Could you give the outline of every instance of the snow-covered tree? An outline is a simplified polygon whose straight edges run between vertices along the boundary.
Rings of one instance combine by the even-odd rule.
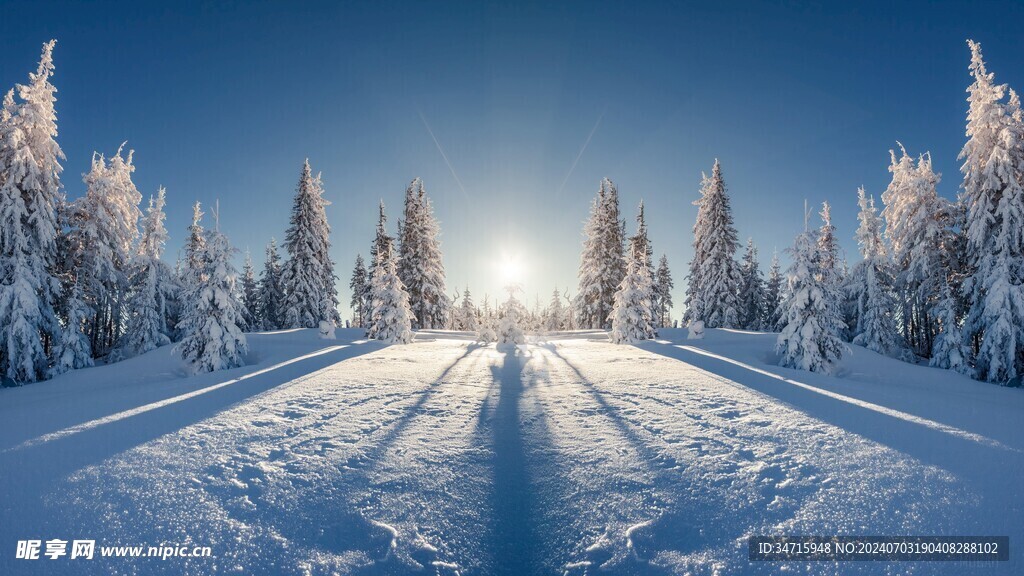
[[[62,288],[57,271],[57,244],[59,229],[58,208],[64,201],[60,180],[62,152],[56,141],[55,87],[49,82],[54,70],[52,55],[55,40],[44,44],[37,71],[29,75],[29,84],[16,86],[21,103],[15,103],[13,91],[6,95],[0,115],[0,375],[15,383],[31,382],[46,377],[49,371],[48,352],[63,335],[55,308]]]
[[[362,255],[358,253],[350,280],[349,286],[352,293],[350,300],[350,307],[354,313],[356,327],[365,328],[368,320],[368,309],[371,303],[370,286],[369,280]]]
[[[483,343],[493,342],[497,340],[496,320],[492,309],[489,302],[489,297],[485,295],[482,307],[480,313],[480,318],[478,323],[477,336],[477,341]]]
[[[375,231],[375,236],[370,248],[370,261],[368,272],[371,276],[376,267],[376,259],[378,254],[389,254],[394,252],[394,238],[387,233],[387,219],[384,202],[381,200],[379,204],[378,216],[378,220]]]
[[[967,129],[968,140],[961,153],[964,177],[962,199],[966,207],[966,237],[968,249],[968,277],[963,284],[970,307],[963,328],[976,349],[975,368],[979,378],[995,382],[1006,382],[1021,375],[1024,370],[1024,191],[1021,186],[1024,179],[1024,127],[1018,98],[1011,90],[1009,102],[1001,102],[1007,87],[994,84],[994,75],[986,71],[979,44],[969,40],[972,55],[971,72],[974,82],[969,89]]]
[[[476,332],[478,328],[477,313],[476,308],[473,302],[470,291],[467,286],[463,293],[460,306],[455,312],[454,324],[453,329],[458,330]]]
[[[853,343],[882,354],[897,357],[907,357],[907,350],[903,340],[898,333],[894,316],[896,305],[892,291],[892,268],[882,234],[882,221],[878,214],[872,197],[868,197],[862,187],[858,189],[859,225],[855,235],[863,259],[854,266],[845,284],[846,292],[853,305]]]
[[[285,326],[295,328],[317,328],[321,320],[336,323],[339,318],[337,307],[338,303],[333,262],[330,257],[330,230],[325,209],[330,203],[324,199],[322,183],[319,175],[314,177],[307,158],[302,168],[284,245],[289,256],[282,269],[282,281],[285,293],[283,319]]]
[[[611,314],[612,326],[610,337],[612,342],[632,344],[653,338],[655,334],[651,297],[653,292],[653,284],[645,264],[646,256],[637,252],[635,244],[627,263],[627,271],[614,298],[614,307]]]
[[[619,202],[617,189],[609,179],[605,178],[601,183],[598,193],[592,204],[590,216],[584,227],[584,239],[578,276],[579,280],[579,291],[574,301],[575,317],[578,326],[588,328],[604,328],[609,326],[610,314],[614,304],[614,295],[625,273],[624,260],[625,223],[620,218]]]
[[[739,303],[740,307],[739,322],[739,327],[750,330],[762,330],[766,306],[765,282],[759,265],[757,249],[753,242],[752,238],[748,238],[746,249],[740,266]]]
[[[88,337],[85,334],[85,324],[91,315],[91,309],[83,302],[79,285],[71,282],[64,306],[66,316],[63,329],[54,347],[53,354],[53,364],[50,370],[50,376],[55,376],[71,370],[92,366],[94,362]]]
[[[444,328],[449,316],[450,300],[447,295],[445,285],[445,275],[440,240],[440,226],[433,213],[433,208],[420,179],[416,178],[411,182],[406,191],[403,219],[399,222],[399,244],[400,248],[398,272],[408,292],[414,317],[413,326],[418,329]]]
[[[882,213],[886,223],[886,234],[892,247],[892,259],[895,273],[893,286],[897,295],[896,310],[899,327],[907,343],[917,355],[930,356],[933,339],[939,327],[929,313],[940,297],[942,282],[943,243],[949,227],[949,203],[937,194],[937,185],[941,177],[933,172],[930,154],[921,155],[916,164],[900,144],[901,155],[898,159],[894,151],[890,151],[892,180],[882,196],[885,207]]]
[[[543,323],[543,330],[550,332],[558,331],[567,329],[567,325],[566,310],[562,302],[562,297],[557,288],[552,292],[552,297],[547,307],[544,312]]]
[[[773,252],[773,254],[765,287],[765,303],[763,323],[764,329],[768,331],[778,331],[782,329],[783,312],[781,307],[783,303],[783,284],[784,278],[782,273],[777,251]]]
[[[409,297],[404,285],[398,275],[394,255],[390,253],[376,255],[375,265],[371,279],[372,309],[367,336],[372,339],[380,340],[390,344],[407,344],[413,340],[412,323],[412,313],[409,302]]]
[[[654,279],[654,309],[657,327],[669,327],[670,323],[669,316],[673,303],[671,292],[674,287],[674,283],[668,263],[667,256],[663,254],[660,259],[659,264]]]
[[[827,301],[829,305],[828,311],[831,324],[835,333],[841,338],[847,335],[847,326],[843,309],[842,287],[845,280],[845,259],[840,256],[840,250],[835,233],[836,229],[831,220],[831,208],[829,202],[823,202],[822,210],[819,214],[822,220],[822,225],[817,236],[820,255],[820,271],[823,288],[828,296]]]
[[[707,328],[736,327],[739,319],[738,285],[739,277],[735,256],[738,246],[738,235],[734,226],[730,203],[722,174],[720,163],[716,158],[711,177],[703,177],[701,189],[701,198],[694,203],[699,208],[694,228],[694,256],[690,264],[689,283],[687,290],[685,321],[703,320]]]
[[[820,231],[806,231],[796,237],[794,245],[790,250],[793,261],[788,271],[788,297],[783,306],[785,324],[777,340],[777,351],[780,355],[780,366],[830,374],[842,357],[845,347],[837,332],[832,309],[836,307],[839,296],[835,288],[828,283],[821,264],[825,257],[819,241]]]
[[[106,356],[118,342],[126,325],[126,306],[129,289],[129,268],[135,255],[135,242],[139,234],[138,225],[141,214],[139,207],[141,196],[131,179],[131,174],[134,170],[131,151],[124,157],[121,148],[108,161],[101,155],[94,153],[90,172],[85,175],[86,194],[73,203],[71,211],[71,228],[68,240],[76,282],[80,285],[83,299],[93,313],[85,329],[94,355],[98,357]]]
[[[640,201],[638,208],[638,213],[636,219],[637,225],[637,229],[635,234],[629,238],[630,250],[638,254],[646,254],[643,264],[647,270],[648,276],[653,280],[655,277],[656,271],[653,265],[653,249],[649,238],[645,215],[644,201]]]
[[[507,287],[510,296],[501,306],[496,336],[498,345],[519,344],[526,344],[526,338],[522,326],[528,314],[526,308],[516,297],[516,293],[522,289],[514,284]]]
[[[242,314],[243,306],[238,298],[236,284],[239,275],[230,261],[235,250],[217,227],[205,232],[202,253],[194,255],[197,262],[202,262],[202,268],[197,273],[196,283],[185,286],[183,300],[186,304],[183,311],[183,337],[176,348],[195,373],[208,372],[243,366],[248,347],[241,325],[244,321]]]
[[[168,236],[164,223],[165,190],[162,186],[155,197],[150,197],[146,216],[143,220],[141,237],[129,270],[129,289],[126,310],[127,317],[126,328],[110,358],[115,361],[144,353],[170,342],[171,331],[167,323],[169,302],[177,296],[178,286],[171,269],[161,259]]]
[[[244,261],[240,284],[240,299],[243,307],[244,331],[255,331],[260,329],[259,308],[259,290],[254,267],[251,255],[247,249]]]
[[[284,327],[283,309],[284,301],[284,289],[281,276],[281,263],[275,239],[272,238],[266,248],[264,265],[258,285],[258,305],[260,326],[261,330],[275,330]]]

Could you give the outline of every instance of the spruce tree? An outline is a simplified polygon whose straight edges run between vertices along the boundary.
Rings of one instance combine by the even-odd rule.
[[[964,328],[967,337],[974,346],[976,374],[979,378],[994,382],[1007,382],[1021,375],[1024,368],[1024,200],[1021,183],[1024,178],[1024,155],[1021,142],[1024,130],[1018,98],[1011,92],[1009,103],[1002,102],[1006,89],[1005,85],[994,85],[994,74],[986,72],[979,44],[969,40],[972,55],[971,72],[974,82],[969,89],[968,140],[961,154],[964,177],[962,199],[966,207],[966,238],[968,249],[968,275],[964,283],[969,306]]]
[[[285,298],[281,275],[281,264],[275,239],[272,238],[266,248],[264,265],[258,285],[258,305],[260,325],[261,330],[276,330],[284,327],[283,308]]]
[[[240,284],[240,299],[243,307],[244,331],[255,331],[260,330],[259,290],[251,255],[248,250],[246,252]]]
[[[825,291],[826,301],[828,305],[829,322],[833,332],[842,339],[847,335],[847,327],[843,310],[842,288],[844,281],[844,268],[845,262],[840,256],[838,242],[835,235],[835,229],[831,219],[831,210],[829,202],[824,202],[820,216],[823,222],[817,237],[820,256],[819,268],[821,277],[822,290]]]
[[[55,88],[50,82],[54,69],[52,54],[55,40],[43,45],[40,61],[36,72],[29,75],[29,84],[16,86],[21,103],[15,103],[13,91],[6,95],[0,115],[0,375],[15,383],[31,382],[48,376],[52,347],[63,337],[56,309],[62,286],[58,276],[58,208],[64,200],[60,179],[63,154],[56,140]]]
[[[350,306],[355,316],[355,327],[366,328],[369,290],[369,285],[366,268],[361,254],[357,254],[355,265],[350,280],[349,286],[351,291]]]
[[[765,305],[763,323],[764,329],[768,331],[780,331],[782,327],[783,312],[781,308],[783,301],[783,283],[784,279],[782,274],[777,251],[774,251],[769,270],[769,274],[766,282],[765,295]]]
[[[574,303],[576,320],[579,326],[594,329],[610,327],[610,312],[614,305],[614,295],[625,273],[624,262],[625,223],[621,220],[617,187],[606,177],[601,183],[597,196],[593,202],[590,217],[584,227],[584,240],[579,271],[579,290]]]
[[[627,271],[614,298],[614,307],[611,314],[612,324],[610,338],[613,343],[623,343],[632,344],[655,337],[654,318],[651,302],[653,284],[645,264],[646,256],[636,250],[635,245],[628,260]]]
[[[553,290],[551,299],[544,313],[543,329],[549,332],[553,332],[567,329],[566,311],[562,303],[562,297],[557,288]]]
[[[125,307],[128,318],[126,330],[111,355],[112,361],[127,358],[147,352],[170,342],[171,331],[167,323],[167,304],[177,296],[178,286],[170,269],[161,259],[168,236],[164,223],[165,189],[161,187],[156,197],[150,197],[146,216],[143,220],[140,241],[130,267],[128,300]]]
[[[476,316],[476,308],[473,302],[470,291],[467,286],[463,293],[460,306],[456,312],[453,329],[457,330],[477,332],[478,324]]]
[[[372,309],[367,336],[369,338],[383,341],[389,344],[406,344],[411,342],[414,336],[411,328],[412,316],[408,294],[398,274],[393,253],[376,254],[375,265],[371,279]]]
[[[655,299],[654,306],[657,327],[668,328],[670,323],[669,316],[669,312],[673,306],[671,290],[675,287],[666,255],[663,254],[660,259],[655,278],[654,294]]]
[[[313,177],[308,158],[302,168],[285,241],[288,258],[283,268],[282,278],[285,294],[283,314],[284,325],[293,328],[317,328],[321,320],[336,323],[339,318],[337,308],[337,289],[335,283],[334,266],[329,254],[330,244],[330,227],[327,220],[325,207],[330,204],[324,197],[320,176]]]
[[[819,242],[820,231],[806,231],[796,237],[794,245],[790,250],[793,261],[788,273],[789,282],[787,299],[783,306],[783,319],[785,324],[777,340],[777,351],[780,355],[779,366],[801,369],[828,374],[834,371],[844,352],[845,346],[837,334],[831,309],[839,295],[832,293],[826,282],[826,276],[822,268],[822,262],[826,257]]]
[[[181,341],[176,348],[194,373],[199,373],[234,368],[244,365],[248,347],[241,325],[244,321],[242,314],[243,306],[237,296],[236,280],[238,275],[230,261],[235,250],[230,244],[226,236],[216,228],[205,232],[202,252],[196,255],[196,261],[202,263],[202,268],[196,271],[196,283],[188,285],[185,290],[184,301],[188,304],[183,312],[185,332]]]
[[[518,285],[512,284],[507,287],[509,298],[501,305],[496,337],[498,345],[517,345],[526,343],[526,338],[523,328],[523,324],[529,314],[523,304],[514,295],[522,289]]]
[[[450,303],[445,286],[445,274],[440,243],[440,227],[433,213],[433,208],[420,179],[416,178],[409,185],[406,192],[403,220],[399,224],[399,254],[398,272],[408,292],[414,317],[413,326],[417,329],[436,329],[445,328],[449,314]]]
[[[892,293],[892,268],[882,236],[882,221],[877,212],[873,198],[868,197],[862,187],[858,189],[859,225],[855,235],[863,259],[855,265],[846,284],[846,291],[854,304],[853,343],[882,354],[897,357],[907,357],[907,350],[897,330],[894,315],[896,303]]]
[[[704,177],[702,182],[701,197],[695,204],[699,207],[694,229],[694,256],[690,264],[689,283],[687,290],[685,321],[702,320],[707,328],[734,327],[738,324],[739,315],[738,290],[739,276],[735,256],[738,246],[738,235],[734,226],[730,203],[723,177],[720,163],[716,158],[711,177]]]
[[[740,306],[739,327],[749,330],[762,330],[766,304],[765,285],[762,273],[759,266],[757,249],[753,242],[752,238],[748,238],[747,246],[740,268],[739,302]]]

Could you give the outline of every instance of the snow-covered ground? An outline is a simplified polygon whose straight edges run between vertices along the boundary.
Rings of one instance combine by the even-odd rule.
[[[249,367],[188,378],[167,347],[120,364],[83,370],[44,383],[0,391],[0,574],[45,573],[409,574],[848,574],[1015,574],[1024,570],[1013,547],[1024,541],[1024,392],[971,381],[954,373],[900,363],[855,347],[836,378],[774,367],[771,335],[709,329],[705,340],[687,341],[683,331],[664,330],[660,339],[637,346],[613,346],[604,332],[565,333],[512,349],[477,345],[467,333],[420,332],[412,345],[384,347],[347,330],[328,343],[307,330],[253,335]],[[879,563],[748,563],[746,537],[764,534],[949,535],[1010,535],[1012,561],[998,564]],[[210,545],[212,558],[14,560],[17,539],[97,539],[97,545]]]

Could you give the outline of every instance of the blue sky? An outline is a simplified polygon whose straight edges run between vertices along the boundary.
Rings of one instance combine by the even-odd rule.
[[[168,190],[169,259],[173,261],[188,224],[191,202],[220,200],[222,228],[242,251],[249,247],[258,263],[269,237],[282,238],[302,160],[307,157],[324,178],[343,304],[348,305],[347,278],[357,251],[365,255],[372,238],[376,203],[383,197],[394,225],[405,186],[415,176],[423,177],[441,223],[450,292],[469,284],[477,299],[502,289],[496,265],[505,253],[523,259],[526,293],[547,300],[553,287],[575,289],[581,226],[602,176],[616,181],[631,229],[637,201],[645,199],[655,252],[667,254],[677,277],[677,304],[682,302],[700,174],[721,158],[741,238],[754,237],[766,268],[773,246],[783,250],[802,227],[803,200],[833,202],[835,222],[849,256],[855,258],[856,188],[862,184],[877,197],[888,183],[888,151],[899,140],[914,154],[931,150],[944,196],[955,196],[960,180],[956,158],[964,140],[968,54],[965,38],[981,41],[990,68],[999,80],[1024,89],[1023,4],[1010,2],[717,3],[713,6],[647,2],[284,3],[216,2],[169,4],[6,1],[0,9],[0,87],[21,83],[35,66],[41,42],[55,37],[60,137],[67,158],[64,182],[70,198],[83,194],[81,179],[93,150],[112,154],[124,140],[135,152],[137,186],[147,196],[163,184]],[[448,157],[450,169],[427,129],[428,124]]]

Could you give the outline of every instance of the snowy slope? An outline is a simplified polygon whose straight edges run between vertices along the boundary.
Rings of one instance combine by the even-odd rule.
[[[895,362],[856,347],[837,378],[772,367],[772,335],[710,330],[702,341],[687,341],[682,331],[665,330],[659,340],[635,347],[612,345],[603,331],[566,332],[520,347],[479,346],[468,333],[420,332],[412,345],[384,347],[343,331],[336,342],[323,342],[307,331],[251,336],[255,366],[186,379],[166,347],[123,364],[81,371],[44,383],[0,392],[1,573],[553,574],[774,574],[782,570],[811,574],[1018,573],[1020,561],[995,565],[864,563],[757,564],[746,561],[746,537],[756,534],[1007,535],[1021,543],[1022,441],[1016,432],[1024,418],[1024,394],[939,371]],[[99,544],[183,543],[213,547],[213,558],[55,560],[19,561],[12,558],[15,539],[96,538]]]

